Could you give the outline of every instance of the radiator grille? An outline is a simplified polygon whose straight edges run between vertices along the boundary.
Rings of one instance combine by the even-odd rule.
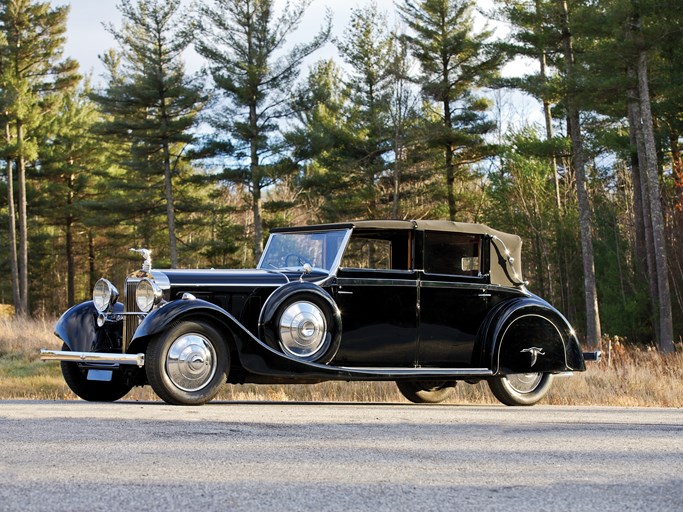
[[[137,285],[141,279],[136,279],[128,278],[125,283],[124,290],[124,311],[127,313],[136,312],[140,311],[137,306],[135,298],[135,292]],[[125,314],[123,322],[123,328],[122,351],[125,353],[134,333],[141,321],[138,315]]]

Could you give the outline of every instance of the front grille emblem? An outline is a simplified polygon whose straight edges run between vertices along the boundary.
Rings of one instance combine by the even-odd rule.
[[[532,347],[521,350],[521,353],[530,353],[531,355],[531,364],[530,366],[532,367],[536,364],[538,355],[545,355],[545,353],[542,348],[535,347]]]

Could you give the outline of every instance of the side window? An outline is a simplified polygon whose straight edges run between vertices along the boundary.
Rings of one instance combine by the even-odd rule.
[[[425,273],[446,274],[472,276],[479,276],[481,259],[480,254],[481,236],[444,232],[425,232]]]
[[[388,270],[392,268],[391,260],[392,248],[391,240],[370,238],[352,237],[349,242],[342,260],[342,266],[347,268]]]

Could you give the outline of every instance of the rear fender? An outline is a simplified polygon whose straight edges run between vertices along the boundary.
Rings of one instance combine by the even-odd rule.
[[[554,308],[538,297],[533,296],[510,300],[493,309],[483,327],[484,351],[483,358],[495,374],[509,374],[513,373],[583,371],[585,367],[578,340],[573,329],[565,318]]]

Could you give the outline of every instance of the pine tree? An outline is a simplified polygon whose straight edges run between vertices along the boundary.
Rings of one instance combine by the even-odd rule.
[[[98,127],[102,132],[111,134],[130,144],[131,151],[129,167],[146,180],[155,180],[155,176],[162,176],[168,235],[168,243],[171,267],[178,267],[175,196],[173,180],[183,159],[187,158],[186,149],[195,139],[194,129],[199,121],[198,114],[208,99],[198,76],[190,77],[185,73],[182,55],[193,40],[193,28],[188,21],[188,15],[180,9],[180,0],[139,0],[135,3],[131,0],[122,0],[119,7],[123,17],[123,24],[119,30],[109,24],[108,30],[115,38],[120,48],[120,55],[109,53],[102,58],[109,76],[107,89],[92,96],[111,119]]]
[[[469,165],[482,159],[492,151],[485,143],[483,136],[493,128],[493,124],[486,118],[487,102],[475,94],[475,90],[488,82],[497,72],[502,62],[502,55],[488,44],[491,33],[486,30],[475,32],[473,13],[475,5],[471,0],[405,0],[398,8],[412,35],[406,36],[414,55],[419,62],[422,70],[420,81],[424,95],[433,105],[433,112],[439,119],[439,126],[435,126],[428,139],[443,150],[447,193],[448,215],[451,220],[455,220],[457,211],[455,185],[457,170],[466,170]]]
[[[26,316],[29,312],[29,282],[27,188],[27,165],[35,161],[38,155],[36,130],[54,113],[56,93],[73,88],[80,79],[77,73],[77,63],[69,59],[62,60],[68,7],[51,8],[49,3],[29,0],[5,0],[0,3],[0,69],[0,107],[5,125],[5,159],[8,165],[8,178],[12,179],[11,172],[13,166],[17,176],[17,197],[8,197],[8,202],[13,204],[16,199],[19,231],[19,241],[17,255],[18,263],[12,262],[13,271],[19,275],[12,277],[18,291],[14,293],[17,314]],[[9,231],[13,230],[12,218]],[[15,236],[11,232],[10,239]]]
[[[64,259],[66,263],[66,306],[70,307],[76,303],[77,279],[84,274],[77,271],[78,252],[77,231],[86,231],[85,220],[98,214],[89,206],[99,198],[94,197],[97,180],[110,178],[107,172],[108,143],[92,133],[92,126],[100,120],[100,114],[88,97],[89,88],[86,84],[82,89],[61,96],[57,109],[58,115],[45,128],[45,133],[40,149],[40,165],[36,170],[36,178],[40,181],[39,194],[35,201],[37,211],[46,224],[60,228],[64,234]],[[93,283],[85,282],[82,289],[90,291]]]
[[[312,40],[286,49],[286,40],[297,28],[311,0],[302,0],[293,4],[287,4],[281,12],[276,12],[274,0],[214,0],[210,5],[200,5],[201,37],[196,47],[198,52],[209,61],[211,73],[217,89],[224,100],[212,116],[211,123],[218,134],[212,146],[223,149],[222,157],[226,163],[221,179],[245,187],[248,191],[253,224],[253,259],[258,262],[263,249],[264,230],[263,211],[263,190],[295,171],[295,167],[284,152],[283,139],[279,134],[279,122],[293,115],[290,99],[303,60],[319,48],[329,38],[330,20]],[[229,135],[228,140],[220,136],[223,132]]]
[[[352,10],[350,22],[341,40],[336,43],[342,58],[348,66],[347,78],[345,82],[349,95],[345,116],[349,131],[356,136],[347,141],[346,151],[348,162],[340,171],[348,175],[344,181],[349,185],[358,187],[356,197],[359,201],[355,208],[346,209],[347,215],[380,218],[378,182],[381,176],[385,174],[387,166],[385,156],[391,149],[390,113],[391,89],[391,68],[394,50],[394,39],[387,27],[387,15],[379,11],[376,4],[372,2],[368,6]],[[350,191],[347,187],[343,193],[348,196]]]
[[[504,81],[510,86],[521,89],[539,100],[542,104],[549,159],[554,170],[553,177],[557,207],[560,212],[562,207],[560,184],[557,166],[557,148],[555,147],[552,109],[561,99],[556,71],[560,64],[559,60],[563,54],[560,38],[554,21],[557,16],[557,4],[555,0],[535,0],[531,2],[523,0],[501,0],[497,16],[511,26],[511,34],[497,45],[512,58],[524,57],[538,62],[538,71],[521,77],[508,78]]]
[[[579,94],[576,88],[578,82],[576,68],[576,60],[571,33],[569,9],[566,0],[557,0],[561,8],[561,25],[562,41],[564,52],[564,75],[566,91],[565,100],[566,104],[568,129],[572,145],[572,167],[576,180],[579,214],[579,227],[582,252],[584,287],[586,314],[586,343],[592,347],[597,347],[602,336],[601,329],[595,270],[593,243],[593,228],[592,215],[586,180],[586,158],[580,118],[580,111]]]
[[[318,222],[334,222],[353,214],[346,215],[348,199],[354,204],[359,203],[351,192],[350,173],[345,172],[348,168],[347,148],[356,136],[346,121],[346,113],[350,101],[348,88],[343,85],[342,70],[332,59],[315,63],[308,76],[295,91],[293,101],[297,124],[285,133],[286,140],[291,145],[293,158],[302,169],[297,182],[302,191],[300,199],[310,213],[310,220]]]
[[[644,202],[649,203],[649,221],[645,231],[651,230],[651,248],[654,262],[652,279],[656,284],[656,294],[652,301],[657,305],[658,319],[658,347],[664,353],[671,353],[674,349],[668,262],[665,239],[664,223],[661,202],[660,187],[658,179],[658,162],[649,89],[648,52],[642,37],[640,6],[638,0],[632,0],[631,23],[630,28],[632,32],[637,56],[634,62],[638,100],[634,107],[635,134],[641,149],[639,156],[639,163]]]

